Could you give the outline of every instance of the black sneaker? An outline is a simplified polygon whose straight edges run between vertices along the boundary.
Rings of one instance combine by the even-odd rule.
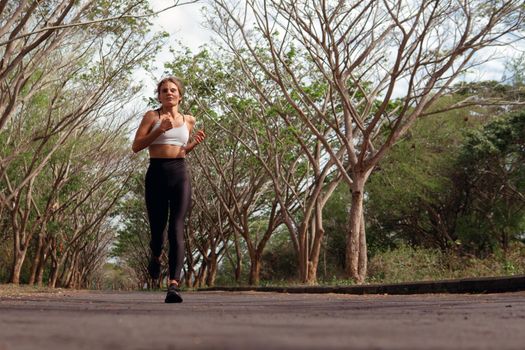
[[[181,303],[183,300],[180,294],[180,290],[176,284],[171,284],[168,288],[167,294],[165,299],[165,303]]]
[[[158,279],[160,276],[161,266],[160,262],[160,258],[153,257],[152,256],[148,265],[148,271],[152,279]]]

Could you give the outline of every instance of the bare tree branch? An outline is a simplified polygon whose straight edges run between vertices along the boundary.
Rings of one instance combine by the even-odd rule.
[[[24,34],[12,37],[5,41],[0,42],[0,46],[6,45],[16,40],[17,40],[44,32],[49,32],[49,34],[56,30],[76,27],[85,26],[112,21],[116,21],[124,19],[136,19],[153,17],[159,14],[169,10],[173,8],[198,2],[201,0],[189,0],[181,3],[177,0],[175,4],[154,12],[150,14],[138,15],[126,15],[125,13],[132,9],[129,9],[121,15],[112,17],[89,21],[59,25],[54,25],[38,29],[29,33]],[[35,6],[39,2],[34,2]],[[7,24],[4,28],[8,28]],[[2,34],[0,31],[0,36]]]

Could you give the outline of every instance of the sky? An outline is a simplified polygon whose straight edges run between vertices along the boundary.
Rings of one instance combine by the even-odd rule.
[[[210,40],[211,32],[202,25],[204,19],[200,9],[205,5],[202,3],[193,3],[173,8],[161,13],[154,23],[156,27],[169,33],[173,40],[181,40],[183,44],[189,47],[193,50]],[[151,0],[151,4],[154,10],[158,11],[169,6],[172,1],[162,0]],[[182,3],[184,0],[180,0]]]

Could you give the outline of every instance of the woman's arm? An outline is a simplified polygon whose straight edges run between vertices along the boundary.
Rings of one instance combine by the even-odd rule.
[[[136,132],[132,145],[132,150],[136,153],[148,147],[156,138],[170,128],[167,126],[165,121],[163,120],[160,126],[155,131],[151,131],[152,125],[156,122],[158,118],[155,111],[148,111],[144,116],[139,127]]]
[[[192,138],[192,141],[187,144],[184,149],[185,149],[186,154],[190,152],[199,144],[204,140],[206,136],[204,132],[204,130],[198,130]],[[194,117],[190,115],[185,115],[188,119],[190,128],[189,127],[190,134],[191,134],[194,128],[196,122],[195,117]]]

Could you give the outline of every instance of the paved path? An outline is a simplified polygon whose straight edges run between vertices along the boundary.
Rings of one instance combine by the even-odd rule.
[[[146,292],[114,293],[94,292],[65,292],[61,294],[32,295],[19,297],[3,297],[0,301],[0,350],[38,349],[42,350],[77,349],[266,349],[521,349],[525,349],[525,292],[494,294],[361,295],[261,293],[253,292],[202,292],[184,293],[185,302],[181,304],[163,304],[164,293]]]

